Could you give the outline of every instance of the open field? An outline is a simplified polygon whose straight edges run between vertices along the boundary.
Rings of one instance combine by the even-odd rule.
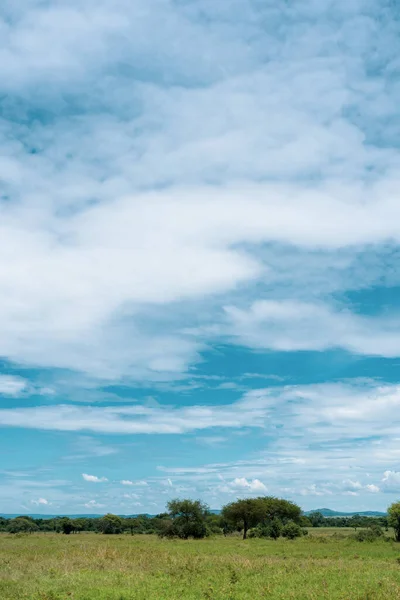
[[[227,538],[221,537],[197,541],[176,541],[160,540],[154,536],[110,536],[87,534],[65,536],[58,534],[36,534],[19,537],[6,534],[0,534],[0,600],[193,600],[291,599],[302,600],[340,599],[347,600],[400,599],[400,544],[382,540],[371,543],[361,543],[351,539],[349,531],[321,529],[312,531],[309,536],[291,541],[282,538],[276,541],[255,539],[244,541],[237,537]]]

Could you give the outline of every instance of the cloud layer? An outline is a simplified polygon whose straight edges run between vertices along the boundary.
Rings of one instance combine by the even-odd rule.
[[[77,507],[98,510],[121,501],[121,486],[137,486],[126,502],[154,504],[169,494],[204,493],[213,504],[236,494],[277,493],[305,498],[322,496],[373,499],[398,492],[398,412],[400,397],[394,361],[400,355],[399,256],[400,243],[398,58],[400,49],[395,8],[383,0],[258,2],[247,0],[220,3],[207,0],[116,0],[112,6],[103,0],[25,0],[3,3],[0,9],[0,88],[2,96],[0,123],[0,358],[0,425],[6,433],[3,452],[31,444],[32,465],[13,453],[0,493],[12,507],[16,496],[24,498],[24,506],[61,507],[70,480],[75,482],[68,499]],[[40,471],[44,491],[34,487],[32,478],[17,476],[45,463],[50,444],[60,450],[49,470],[61,467],[66,477],[54,477],[50,495]],[[363,369],[331,373],[326,355],[334,349],[347,366],[368,357],[374,364],[374,378]],[[319,353],[318,377],[296,376],[307,352]],[[173,439],[188,444],[188,461],[177,461]],[[124,459],[136,465],[131,473],[120,472]],[[278,363],[286,365],[284,379],[271,368]]]

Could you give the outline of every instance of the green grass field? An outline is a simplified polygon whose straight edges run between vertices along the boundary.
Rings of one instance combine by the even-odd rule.
[[[108,536],[92,534],[82,534],[67,536],[52,534],[37,534],[18,537],[6,534],[0,534],[0,600],[180,600],[205,600],[280,599],[347,600],[400,599],[400,544],[390,541],[379,540],[373,543],[359,543],[349,537],[349,531],[320,529],[312,531],[309,536],[292,541],[281,539],[275,541],[255,539],[244,541],[237,537],[227,538],[220,537],[197,541],[176,541],[160,540],[154,536]]]

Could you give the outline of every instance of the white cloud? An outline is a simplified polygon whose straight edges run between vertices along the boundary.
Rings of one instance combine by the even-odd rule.
[[[90,509],[97,508],[104,508],[105,505],[97,502],[98,501],[92,500],[91,500],[84,504],[85,507]]]
[[[46,499],[44,498],[40,498],[37,500],[31,500],[32,504],[39,505],[48,505],[52,504]]]
[[[266,486],[258,479],[249,480],[243,477],[237,477],[230,482],[225,482],[223,478],[219,477],[224,483],[216,487],[219,492],[232,494],[233,493],[241,493],[239,494],[248,493],[258,493],[262,494],[268,491]]]
[[[369,484],[365,486],[365,489],[369,492],[373,493],[377,493],[380,492],[380,488],[377,486],[373,484]]]
[[[0,176],[4,192],[0,202],[0,357],[26,366],[59,367],[55,379],[67,369],[83,372],[82,378],[160,383],[181,379],[212,344],[229,343],[256,349],[281,351],[343,349],[350,353],[391,357],[400,355],[400,319],[397,305],[381,314],[366,316],[345,299],[344,291],[400,282],[397,253],[400,242],[399,162],[395,124],[398,120],[398,90],[391,74],[400,49],[391,9],[359,0],[289,4],[235,0],[235,11],[227,2],[117,1],[112,6],[91,0],[47,2],[23,0],[6,3],[0,14],[0,88],[5,104],[0,126]],[[327,469],[336,464],[335,490],[344,491],[342,481],[363,482],[363,451],[372,463],[374,477],[399,463],[400,451],[395,440],[400,393],[396,384],[330,384],[259,389],[226,406],[140,406],[118,406],[107,396],[101,406],[60,406],[56,403],[0,410],[0,425],[52,430],[127,434],[144,433],[176,434],[211,431],[197,440],[209,445],[245,428],[269,434],[271,457],[296,488],[320,492]],[[265,463],[227,467],[230,480],[269,481]],[[0,378],[0,394],[18,396],[33,392],[32,385]],[[114,449],[87,442],[87,454],[100,457],[112,454]],[[219,469],[207,466],[190,475],[204,478]],[[378,487],[395,489],[395,475],[388,475]],[[233,390],[236,383],[223,380],[220,387]],[[318,478],[310,482],[314,466]]]
[[[135,481],[127,480],[123,480],[120,482],[122,485],[129,486],[147,486],[148,484],[146,481],[142,480]]]
[[[0,409],[0,424],[17,427],[66,431],[86,431],[127,434],[138,433],[148,434],[153,433],[176,434],[222,427],[229,429],[240,429],[247,427],[266,429],[284,424],[291,429],[291,435],[295,436],[306,427],[313,431],[314,439],[325,442],[328,436],[337,435],[350,439],[357,435],[364,436],[396,434],[397,429],[392,420],[393,413],[400,405],[400,385],[386,385],[367,380],[341,383],[272,387],[249,391],[238,401],[231,404],[212,406],[166,406],[130,405],[102,407],[66,405]],[[381,452],[378,445],[376,452]]]
[[[234,336],[244,344],[254,348],[263,348],[284,351],[319,350],[340,347],[354,353],[385,356],[398,356],[400,352],[400,319],[398,315],[377,318],[359,316],[344,307],[331,307],[323,303],[310,303],[283,300],[279,301],[257,301],[247,310],[239,309],[232,306],[225,309],[227,320],[225,334]]]
[[[312,484],[308,486],[303,488],[299,492],[301,496],[327,496],[325,495],[331,496],[333,493],[331,489],[329,489],[329,487],[325,485],[318,486],[317,484]],[[348,492],[350,495],[354,494],[354,492]]]
[[[83,479],[88,482],[100,483],[101,482],[107,482],[108,480],[107,478],[103,477],[100,478],[94,475],[84,474],[82,474]]]
[[[245,489],[252,492],[258,492],[267,491],[267,487],[258,479],[250,480],[249,481],[245,478],[235,478],[231,484],[233,488]]]
[[[22,378],[13,376],[5,375],[0,375],[0,395],[15,397],[17,397],[27,390],[28,386],[28,382]]]
[[[380,492],[380,488],[374,484],[370,484],[364,485],[358,481],[346,480],[343,483],[343,488],[347,494],[354,493],[358,494],[364,491],[371,493],[376,493]]]
[[[396,493],[400,492],[400,472],[388,470],[384,472],[383,477],[381,481],[381,487],[382,491],[390,493]]]
[[[356,3],[337,2],[332,20],[330,3],[316,13],[315,2],[305,2],[293,21],[285,9],[238,0],[238,10],[229,14],[204,0],[184,4],[151,0],[129,3],[119,0],[117,11],[104,3],[59,1],[57,7],[26,0],[17,7],[6,6],[0,25],[4,42],[0,57],[1,90],[7,99],[5,115],[0,124],[1,170],[6,199],[1,206],[0,251],[5,263],[0,270],[0,354],[15,362],[80,370],[100,378],[129,377],[148,380],[179,378],[198,357],[207,340],[183,332],[184,326],[198,323],[205,300],[204,321],[216,322],[223,304],[235,306],[236,293],[246,288],[246,296],[256,299],[259,286],[279,286],[293,297],[299,292],[321,295],[321,265],[316,268],[316,256],[322,249],[335,266],[336,279],[353,277],[354,265],[367,247],[399,243],[398,149],[370,133],[381,130],[381,114],[394,118],[398,111],[397,90],[387,83],[385,68],[369,80],[369,61],[381,55],[388,64],[399,52],[389,13]],[[372,346],[356,318],[349,335],[333,336],[331,326],[337,315],[319,315],[330,335],[313,336],[314,347],[338,345],[359,352]],[[385,328],[374,352],[389,355],[398,344]],[[296,280],[295,258],[315,287]],[[291,345],[285,326],[274,347]],[[379,280],[379,268],[368,273],[369,281]],[[304,345],[296,326],[295,345]],[[25,114],[37,115],[27,126]],[[45,81],[47,94],[37,93]],[[367,44],[374,30],[374,48]]]

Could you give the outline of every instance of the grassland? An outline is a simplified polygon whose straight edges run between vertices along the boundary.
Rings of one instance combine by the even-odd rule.
[[[176,541],[160,540],[153,536],[110,536],[87,534],[65,536],[54,534],[36,534],[18,537],[6,534],[0,535],[0,600],[241,600],[245,599],[302,600],[351,600],[400,599],[400,544],[382,540],[371,543],[361,543],[351,539],[348,531],[314,530],[307,537],[292,541],[282,539],[275,541],[255,539],[244,541],[238,538],[216,538],[197,541]]]

